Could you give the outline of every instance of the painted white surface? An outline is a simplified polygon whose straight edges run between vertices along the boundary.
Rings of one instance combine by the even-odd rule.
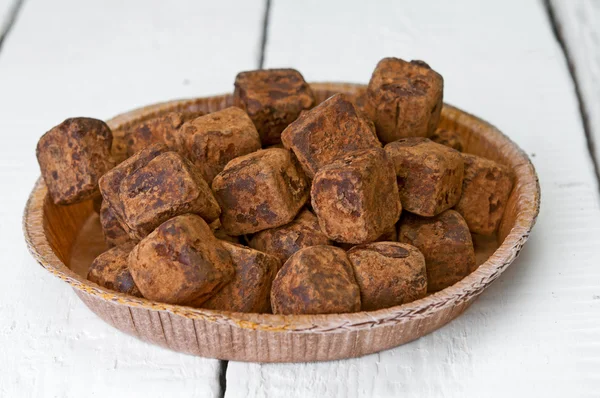
[[[593,0],[552,0],[551,3],[564,40],[573,63],[581,94],[584,100],[585,108],[588,117],[590,132],[595,143],[595,150],[596,158],[600,160],[600,2]]]
[[[46,273],[27,253],[21,232],[21,213],[30,190],[39,174],[34,152],[37,139],[48,129],[70,116],[88,116],[107,118],[137,106],[170,99],[231,91],[236,71],[257,67],[264,2],[258,0],[239,3],[231,1],[207,2],[119,1],[27,0],[0,55],[0,285],[0,397],[106,397],[219,396],[219,362],[176,353],[143,343],[108,326],[86,308],[67,285]]]
[[[525,396],[562,397],[598,396],[600,392],[600,215],[598,191],[587,152],[573,87],[562,54],[552,34],[542,2],[516,0],[491,2],[478,0],[401,2],[392,0],[372,2],[273,1],[266,58],[266,67],[294,66],[308,79],[367,82],[376,62],[385,55],[424,60],[445,76],[445,100],[494,123],[530,154],[538,172],[542,188],[542,210],[533,234],[518,260],[463,316],[436,332],[410,344],[364,358],[325,363],[266,365],[229,362],[226,397],[490,397]]]

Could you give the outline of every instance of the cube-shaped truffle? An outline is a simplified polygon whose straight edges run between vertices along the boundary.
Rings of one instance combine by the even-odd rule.
[[[88,272],[87,279],[99,285],[108,289],[138,297],[142,297],[141,293],[136,285],[128,268],[128,257],[134,244],[126,244],[120,246],[114,247],[99,255],[93,262]]]
[[[185,122],[196,118],[201,115],[198,113],[186,113],[174,111],[168,114],[150,119],[141,124],[136,126],[125,133],[125,139],[127,155],[131,156],[135,153],[154,143],[161,143],[166,145],[170,150],[177,151],[181,150],[183,146],[179,139],[179,130]]]
[[[183,125],[181,135],[186,142],[185,145],[189,154],[189,158],[200,170],[206,181],[210,184],[216,175],[221,172],[227,163],[235,158],[261,149],[260,137],[252,121],[244,111],[236,107],[229,108],[202,116]]]
[[[54,204],[65,205],[76,203],[93,198],[98,195],[98,179],[116,164],[110,154],[113,137],[110,128],[102,121],[90,118],[72,118],[66,120],[43,135],[38,142],[36,152],[42,175]]]
[[[507,167],[493,161],[473,155],[463,154],[464,164],[464,176],[462,188],[462,195],[455,208],[463,217],[472,232],[491,236],[496,230],[502,218],[506,204],[512,189],[514,176],[511,170]]]
[[[386,308],[410,302],[426,296],[427,290],[427,277],[424,257],[418,249],[410,245],[394,242],[379,242],[356,246],[347,252],[348,257],[353,266],[355,275],[361,294],[361,310],[368,311]]]
[[[273,256],[241,245],[221,241],[222,245],[230,254],[235,272],[232,281],[220,290],[202,305],[202,308],[227,311],[250,313],[271,313],[270,294],[272,283],[280,266],[279,260]]]
[[[369,125],[367,120],[360,116],[354,104],[343,94],[336,94],[309,111],[301,115],[298,119],[288,126],[282,134],[282,140],[285,147],[292,150],[309,178],[313,178],[317,171],[324,166],[352,151],[373,148],[380,148],[381,144],[376,135]]]
[[[208,185],[195,166],[175,152],[165,152],[156,156],[123,178],[118,186],[117,199],[118,208],[109,201],[116,213],[118,209],[122,210],[120,221],[132,239],[142,239],[161,223],[174,216],[186,213],[193,213],[201,216],[210,223],[219,216],[220,209]],[[103,195],[107,198],[105,192],[110,195],[113,191],[104,189],[111,183],[103,181]],[[108,179],[113,176],[107,175]]]
[[[280,143],[281,133],[290,123],[296,119],[302,110],[309,109],[313,106],[314,100],[312,91],[300,73],[293,69],[271,69],[269,70],[257,70],[239,73],[236,77],[233,98],[234,105],[244,110],[250,117],[255,124],[264,146]]]
[[[316,174],[312,185],[311,194],[312,206],[317,216],[322,230],[330,239],[341,242],[358,244],[372,242],[395,224],[399,217],[402,209],[398,194],[398,189],[393,165],[381,148],[353,152],[321,168]]]
[[[388,156],[394,164],[400,197],[404,210],[423,216],[433,216],[455,205],[461,196],[464,167],[460,153],[450,148],[433,142],[427,138],[413,137],[399,140],[386,145],[385,150]]]
[[[399,242],[415,246],[425,257],[427,272],[427,284],[429,293],[441,290],[456,283],[476,269],[476,264],[473,244],[470,232],[466,223],[459,213],[453,210],[448,210],[434,217],[422,217],[406,213],[401,220],[398,235]]]
[[[461,135],[455,131],[448,129],[444,129],[438,128],[429,138],[434,142],[443,145],[447,146],[461,152],[464,150],[465,146],[464,141]]]
[[[255,249],[272,255],[279,258],[282,265],[293,254],[299,250],[306,247],[321,245],[330,245],[331,241],[321,230],[316,216],[306,209],[299,213],[297,217],[291,222],[280,227],[264,230],[254,234],[249,241],[249,245]]]
[[[226,232],[231,235],[242,235],[280,226],[288,223],[293,220],[308,198],[308,187],[304,175],[301,170],[295,163],[289,151],[283,149],[274,148],[255,152],[235,159],[228,163],[223,171],[213,179],[212,187],[215,195],[222,208],[221,222]]]
[[[384,58],[377,65],[370,80],[367,90],[367,111],[375,124],[379,138],[383,143],[388,143],[404,137],[419,136],[426,137],[435,131],[439,121],[443,103],[443,78],[423,61],[414,61],[408,62],[395,58]]]
[[[191,214],[185,214],[173,218],[163,223],[135,246],[129,257],[129,269],[137,286],[145,298],[166,303],[199,306],[233,279],[234,271],[233,264],[229,253],[213,235],[209,227],[201,217]]]
[[[278,273],[273,283],[271,294],[271,300],[273,313],[286,315],[305,314],[316,314],[349,313],[359,311],[361,306],[359,287],[355,278],[352,267],[343,249],[331,246],[312,246],[300,250],[289,258]]]
[[[100,211],[100,220],[106,244],[110,247],[118,246],[132,241],[128,234],[123,228],[116,216],[115,212],[107,201],[103,201]]]

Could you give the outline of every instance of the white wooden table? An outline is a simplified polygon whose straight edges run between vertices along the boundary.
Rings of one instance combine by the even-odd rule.
[[[381,1],[377,2],[271,0],[268,9],[266,1],[123,1],[26,0],[17,8],[12,0],[0,0],[0,139],[0,254],[0,397],[160,397],[164,396],[237,397],[376,397],[600,396],[600,200],[598,182],[591,154],[600,155],[600,2],[593,0],[509,0],[493,2],[474,0]],[[412,343],[363,358],[323,363],[264,365],[220,361],[189,356],[152,346],[116,331],[93,315],[66,285],[42,270],[28,254],[20,231],[21,210],[39,172],[34,152],[37,139],[50,127],[71,116],[107,118],[134,107],[158,101],[231,91],[236,72],[256,68],[289,66],[299,69],[309,81],[367,81],[376,62],[385,55],[425,60],[446,77],[445,100],[494,123],[530,154],[539,174],[542,190],[542,210],[535,230],[520,258],[465,314],[442,329]],[[569,57],[577,87],[568,69],[564,51],[555,37],[553,23]]]

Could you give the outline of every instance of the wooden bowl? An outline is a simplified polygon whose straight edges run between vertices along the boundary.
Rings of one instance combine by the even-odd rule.
[[[87,269],[95,256],[105,249],[97,216],[90,201],[68,206],[56,206],[49,200],[44,182],[40,177],[32,192],[24,213],[24,234],[31,253],[45,269],[70,284],[84,303],[106,322],[123,331],[145,341],[186,353],[207,357],[240,361],[269,362],[297,362],[330,360],[362,356],[401,345],[436,330],[462,313],[508,266],[517,256],[526,241],[538,215],[540,196],[538,180],[533,166],[525,153],[493,126],[478,118],[451,106],[444,105],[440,126],[454,130],[462,135],[466,144],[466,152],[486,157],[511,167],[516,175],[516,182],[499,229],[497,240],[475,239],[476,249],[480,265],[477,270],[453,286],[414,302],[382,310],[347,314],[289,316],[234,313],[171,305],[116,293],[86,280]],[[141,108],[118,116],[108,122],[115,135],[113,153],[123,151],[122,139],[124,130],[147,119],[173,110],[213,112],[231,105],[231,94],[214,97],[173,101]],[[320,83],[311,85],[319,102],[339,91],[355,96],[364,93],[365,85]]]

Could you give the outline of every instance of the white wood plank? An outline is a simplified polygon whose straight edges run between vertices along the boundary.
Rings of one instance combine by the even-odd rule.
[[[600,213],[596,183],[586,146],[573,87],[560,49],[553,36],[541,1],[483,2],[477,0],[401,2],[391,0],[376,2],[340,1],[336,2],[273,0],[266,56],[266,67],[292,66],[300,70],[309,81],[325,80],[367,82],[377,61],[386,55],[426,61],[445,76],[445,100],[494,123],[533,156],[542,186],[542,210],[532,237],[518,260],[464,315],[441,330],[405,346],[359,359],[312,364],[249,364],[229,362],[226,396],[271,397],[368,397],[595,396],[600,390],[600,269],[597,262],[600,257]]]
[[[106,325],[83,305],[68,286],[41,269],[27,252],[20,229],[22,208],[39,172],[34,152],[37,139],[49,128],[71,116],[108,118],[137,106],[170,99],[231,91],[236,71],[257,67],[264,6],[262,0],[205,2],[186,1],[168,2],[153,0],[83,2],[72,0],[27,0],[0,54],[0,188],[0,247],[2,271],[0,287],[0,397],[45,396],[49,397],[124,396],[150,397],[179,396],[219,396],[219,361],[184,355],[143,343]]]
[[[587,115],[591,137],[595,145],[595,153],[596,159],[600,159],[600,2],[592,0],[551,0],[550,2],[555,14],[555,18],[573,64],[580,92],[584,102],[584,108]]]

